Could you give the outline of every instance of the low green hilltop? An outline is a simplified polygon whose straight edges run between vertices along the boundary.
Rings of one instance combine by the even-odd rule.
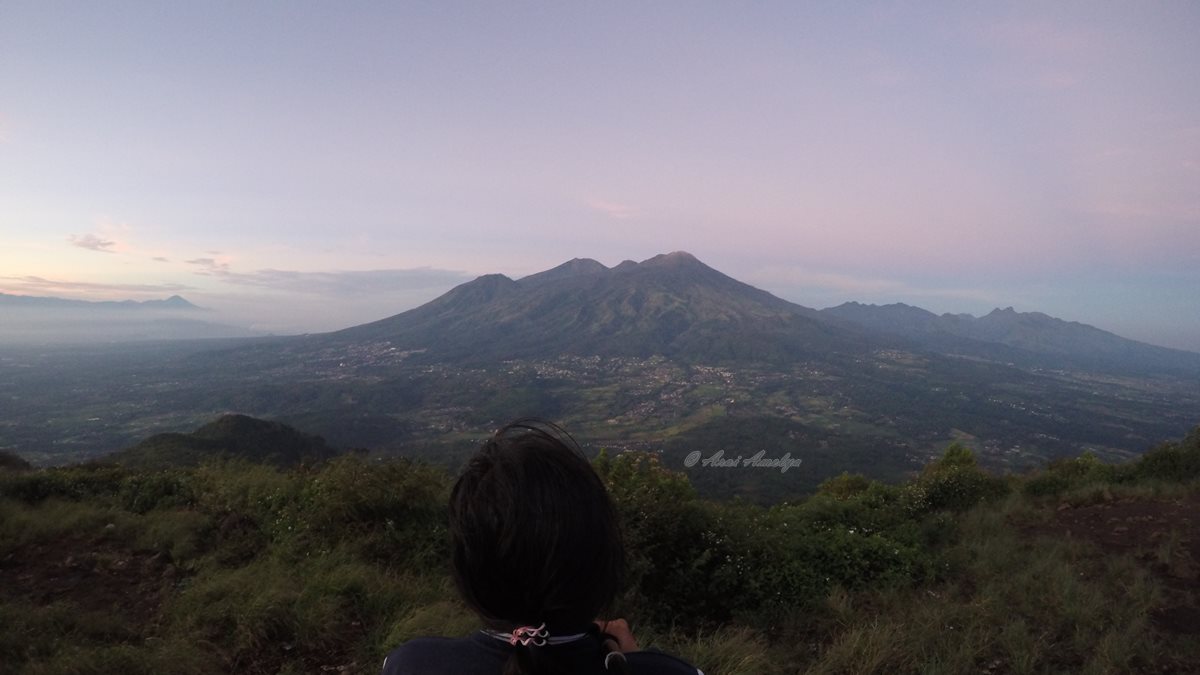
[[[629,618],[641,643],[679,654],[711,675],[794,673],[1094,673],[1191,671],[1200,668],[1200,488],[1199,427],[1180,442],[1162,444],[1129,464],[1106,464],[1090,456],[1058,461],[1031,475],[996,476],[979,469],[971,452],[956,444],[904,484],[885,484],[847,473],[827,480],[810,499],[771,506],[701,499],[687,478],[646,453],[601,454],[594,461],[619,506],[630,556],[630,581],[614,613]],[[289,470],[232,458],[179,469],[141,469],[99,464],[33,471],[15,461],[0,464],[0,668],[7,673],[376,673],[387,650],[416,635],[464,635],[478,625],[456,598],[447,571],[445,504],[452,477],[446,470],[418,463],[345,456]]]

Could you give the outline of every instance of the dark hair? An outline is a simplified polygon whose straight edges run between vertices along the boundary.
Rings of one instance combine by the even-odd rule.
[[[518,626],[545,624],[551,634],[597,633],[592,621],[608,608],[621,589],[625,570],[625,555],[616,513],[606,488],[574,440],[558,426],[539,420],[522,418],[498,430],[469,461],[451,491],[449,510],[453,575],[463,599],[492,629],[511,630]],[[518,646],[506,667],[505,673],[559,673],[545,648]]]

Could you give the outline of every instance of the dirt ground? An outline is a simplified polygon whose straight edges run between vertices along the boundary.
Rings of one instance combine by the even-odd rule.
[[[102,538],[95,539],[65,538],[61,540],[40,542],[22,547],[0,558],[0,600],[24,600],[36,605],[45,605],[58,601],[67,601],[84,611],[105,612],[119,611],[132,627],[143,627],[155,621],[167,592],[175,582],[176,570],[165,554],[131,550]]]
[[[1165,500],[1120,499],[1082,507],[1060,506],[1049,524],[1035,529],[1037,533],[1080,539],[1092,542],[1105,552],[1130,554],[1154,573],[1167,591],[1163,605],[1153,612],[1152,618],[1156,627],[1165,633],[1181,636],[1200,635],[1200,495],[1192,495],[1185,498]]]

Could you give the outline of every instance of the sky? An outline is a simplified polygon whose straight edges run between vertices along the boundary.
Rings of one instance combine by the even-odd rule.
[[[724,273],[806,306],[904,302],[939,312],[1040,311],[1160,345],[1200,350],[1200,2],[814,3],[84,2],[0,0],[0,292],[86,299],[150,299],[179,294],[240,324],[275,333],[329,330],[397,314],[480,274],[498,272],[517,278],[579,256],[609,264],[684,249]]]

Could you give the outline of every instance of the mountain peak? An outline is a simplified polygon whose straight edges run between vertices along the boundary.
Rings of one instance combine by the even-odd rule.
[[[453,289],[435,301],[460,306],[474,306],[488,303],[517,287],[517,282],[502,274],[493,273],[480,276]]]
[[[171,309],[192,310],[201,309],[197,306],[181,296],[177,294],[169,297],[163,300],[151,301],[145,301],[141,303],[136,303],[148,307],[156,307],[160,309]]]
[[[841,328],[820,325],[809,309],[785,301],[714,270],[684,251],[659,255],[639,263],[626,262],[611,270],[593,260],[578,259],[514,282],[496,274],[471,281],[416,309],[367,325],[338,332],[339,340],[386,340],[399,349],[421,352],[420,359],[477,362],[488,358],[505,360],[566,354],[630,356],[677,355],[683,358],[725,362],[751,359],[777,360],[805,357],[822,349],[841,350],[856,347],[857,336],[840,334]]]
[[[680,250],[669,253],[657,255],[642,262],[641,265],[673,265],[696,264],[703,264],[691,254],[685,251]]]
[[[587,258],[574,258],[551,269],[540,272],[522,278],[517,282],[525,287],[545,282],[609,271],[608,267],[593,259]]]

